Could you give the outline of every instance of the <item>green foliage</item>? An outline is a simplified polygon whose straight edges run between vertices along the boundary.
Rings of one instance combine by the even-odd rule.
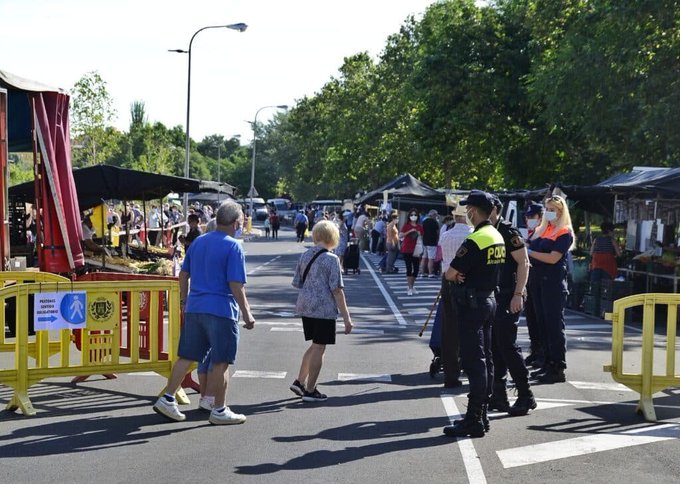
[[[680,50],[680,0],[494,0],[481,5],[473,0],[435,1],[420,19],[407,18],[397,33],[389,36],[378,59],[361,52],[345,58],[337,73],[317,92],[299,100],[292,110],[278,113],[268,124],[255,126],[257,137],[255,185],[260,195],[266,198],[288,193],[300,201],[316,198],[344,198],[375,187],[406,171],[436,187],[504,189],[538,187],[550,182],[589,184],[635,165],[679,166],[680,152],[680,70],[677,63]],[[95,73],[88,73],[74,88],[74,164],[104,162],[150,171],[183,175],[185,129],[149,123],[143,101],[132,104],[130,132],[124,134],[106,126],[112,115],[104,81]],[[250,186],[253,147],[241,146],[238,139],[215,134],[190,144],[190,177],[214,180],[219,176],[245,194]]]

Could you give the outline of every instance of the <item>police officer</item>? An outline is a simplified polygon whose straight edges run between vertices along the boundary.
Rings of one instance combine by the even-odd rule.
[[[443,429],[446,435],[456,437],[462,436],[483,437],[488,427],[488,421],[485,417],[486,404],[489,396],[493,377],[493,363],[491,357],[491,325],[496,307],[494,292],[496,288],[501,267],[505,260],[505,246],[502,236],[490,223],[489,218],[493,208],[493,202],[491,194],[473,189],[466,200],[459,202],[467,208],[466,215],[468,222],[476,228],[464,241],[446,272],[446,279],[454,283],[449,288],[455,301],[460,333],[460,353],[462,366],[467,374],[469,381],[469,389],[467,413],[463,419]]]
[[[529,374],[522,356],[522,352],[517,343],[517,331],[520,313],[522,309],[529,270],[529,262],[526,248],[520,232],[500,216],[503,206],[499,198],[493,194],[494,206],[490,220],[503,237],[506,250],[506,260],[501,269],[499,288],[496,299],[497,306],[492,331],[493,341],[492,348],[494,367],[494,378],[492,395],[488,406],[489,410],[497,410],[514,415],[526,415],[528,411],[536,408],[536,403],[528,381]],[[510,408],[506,391],[506,375],[508,370],[516,386],[518,398]]]
[[[530,353],[525,360],[525,364],[534,368],[541,368],[544,364],[545,346],[545,332],[536,316],[534,304],[531,298],[531,291],[527,291],[525,303],[525,317],[530,340]],[[543,216],[544,208],[542,204],[530,202],[526,208],[524,216],[528,234],[526,241],[530,240],[533,234],[540,224]],[[535,275],[530,270],[527,286],[531,286],[531,278]]]

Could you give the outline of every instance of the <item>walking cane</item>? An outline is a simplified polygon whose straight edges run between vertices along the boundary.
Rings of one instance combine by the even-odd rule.
[[[428,316],[424,324],[419,333],[419,337],[423,337],[422,336],[427,326],[428,325],[433,312],[437,306],[438,303],[441,296],[441,289],[438,293],[436,298],[432,306]]]

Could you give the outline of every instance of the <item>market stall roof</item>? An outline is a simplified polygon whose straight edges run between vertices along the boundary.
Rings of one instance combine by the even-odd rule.
[[[53,87],[12,74],[6,71],[0,70],[0,88],[8,89],[8,152],[28,152],[32,151],[32,120],[30,108],[30,104],[28,101],[28,93],[55,92],[53,93],[67,94],[63,89]]]
[[[362,196],[357,202],[361,204],[382,200],[383,196],[383,192],[388,191],[391,197],[399,197],[418,200],[426,199],[432,201],[444,203],[445,197],[444,193],[438,191],[417,179],[410,174],[406,174],[396,178],[376,189]]]
[[[121,200],[149,200],[162,198],[171,192],[219,192],[229,195],[233,194],[233,187],[224,183],[202,181],[188,178],[157,174],[116,167],[109,165],[97,165],[72,170],[80,209],[85,210],[99,204],[104,200],[114,199]],[[9,188],[9,195],[20,201],[31,203],[34,199],[34,182],[30,181]]]

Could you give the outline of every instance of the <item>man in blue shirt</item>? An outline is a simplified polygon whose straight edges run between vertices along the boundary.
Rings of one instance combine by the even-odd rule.
[[[303,210],[300,210],[295,219],[294,223],[295,223],[297,238],[297,242],[304,242],[305,233],[308,227],[309,223],[308,217],[305,214]]]
[[[160,397],[154,406],[154,410],[172,420],[183,421],[186,417],[179,410],[174,396],[193,361],[202,361],[208,353],[210,371],[207,376],[207,394],[215,395],[214,407],[209,418],[210,423],[218,425],[244,423],[247,417],[235,413],[225,406],[229,364],[234,364],[239,340],[239,308],[242,313],[246,329],[252,329],[255,323],[245,292],[246,275],[244,252],[234,236],[243,224],[243,214],[240,205],[228,200],[219,207],[216,218],[217,229],[198,237],[189,247],[179,276],[180,290],[180,302],[184,309],[184,320],[178,350],[179,359],[174,365],[164,395]],[[191,290],[187,296],[190,278]]]

